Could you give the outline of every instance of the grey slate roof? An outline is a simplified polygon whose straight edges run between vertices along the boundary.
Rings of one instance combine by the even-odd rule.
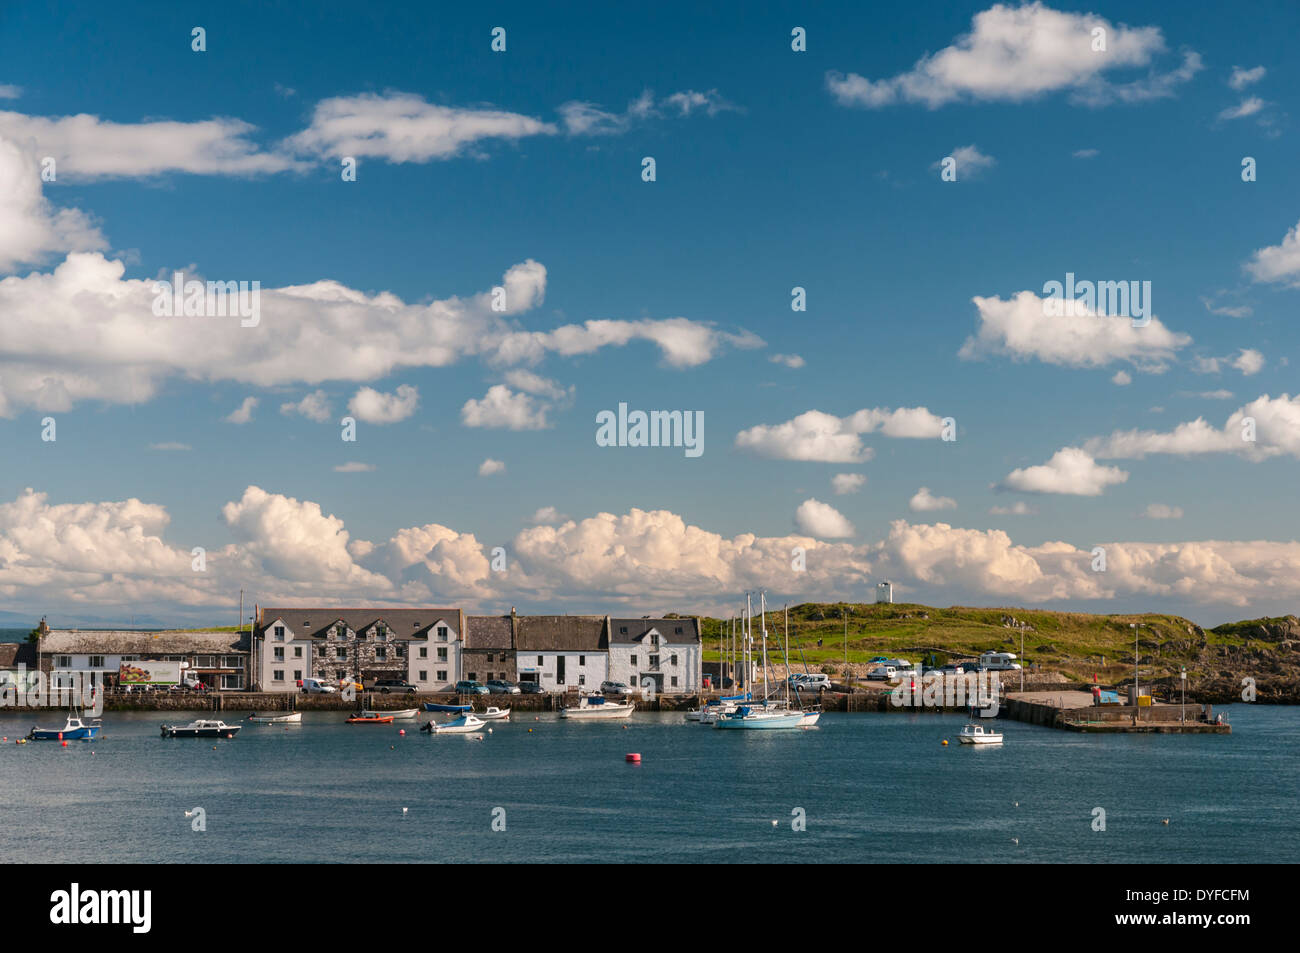
[[[519,615],[517,619],[516,649],[521,652],[532,651],[608,651],[608,639],[605,616],[530,616]]]
[[[654,618],[648,619],[639,618],[635,619],[610,619],[610,642],[621,644],[638,642],[652,628],[658,631],[663,641],[672,644],[699,644],[701,640],[698,620],[694,618],[680,618],[672,619]]]
[[[38,658],[35,645],[27,643],[0,643],[0,670],[15,669],[19,664],[23,664],[30,669],[35,669]]]
[[[45,654],[132,654],[136,655],[159,654],[185,655],[190,654],[230,654],[249,651],[248,633],[117,630],[101,630],[53,629],[41,639],[40,651]]]
[[[477,649],[506,650],[515,648],[511,616],[467,616],[464,649],[470,651]]]
[[[378,621],[386,622],[390,630],[390,637],[399,640],[426,639],[430,628],[441,621],[456,631],[461,626],[459,610],[443,608],[387,608],[270,607],[261,609],[258,619],[259,634],[280,619],[297,635],[306,635],[312,638],[325,638],[333,625],[341,620],[356,633],[362,634]]]

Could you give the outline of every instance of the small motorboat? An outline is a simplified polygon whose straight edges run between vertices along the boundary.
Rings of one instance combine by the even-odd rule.
[[[395,720],[410,720],[416,718],[419,713],[419,709],[415,708],[401,710],[383,711],[362,710],[359,715],[363,717],[389,717]]]
[[[424,711],[429,712],[447,712],[462,713],[472,711],[472,705],[455,705],[427,702],[423,704]]]
[[[561,718],[584,720],[627,720],[636,708],[632,702],[613,703],[598,694],[581,698],[579,706],[562,708],[560,712]]]
[[[987,744],[1003,744],[1003,734],[977,723],[972,722],[965,725],[959,733],[959,743],[976,745]]]
[[[394,721],[394,717],[389,714],[380,714],[376,712],[361,712],[346,719],[346,723],[351,724],[390,724]]]
[[[458,718],[441,724],[431,721],[426,724],[421,730],[432,734],[453,733],[468,733],[478,731],[486,724],[482,719],[471,713],[467,713]]]
[[[511,713],[511,708],[502,709],[496,706],[490,706],[483,712],[475,714],[478,718],[485,721],[494,720],[509,720]]]
[[[187,725],[161,725],[162,737],[183,738],[232,738],[240,731],[241,725],[230,726],[219,720],[210,720],[200,719],[192,722]]]
[[[247,721],[256,724],[300,724],[302,720],[302,712],[285,712],[281,713],[259,714],[254,712],[248,716]]]
[[[75,714],[69,714],[66,719],[64,728],[58,729],[44,729],[34,726],[27,737],[31,740],[51,740],[55,741],[74,740],[93,740],[101,729],[102,725],[99,719],[85,720]]]

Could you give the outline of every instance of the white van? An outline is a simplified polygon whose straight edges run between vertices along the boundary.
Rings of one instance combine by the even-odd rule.
[[[980,668],[991,671],[1017,671],[1021,669],[1021,665],[1015,661],[1017,656],[1013,653],[1001,652],[985,652],[980,657]]]
[[[898,673],[896,667],[882,665],[871,671],[867,677],[870,680],[891,681],[897,678]]]
[[[318,678],[304,678],[302,681],[302,691],[306,693],[315,694],[322,694],[337,693],[338,689],[334,686]]]

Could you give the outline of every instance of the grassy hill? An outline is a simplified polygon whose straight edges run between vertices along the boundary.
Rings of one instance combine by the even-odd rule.
[[[1285,667],[1296,664],[1292,640],[1300,638],[1300,621],[1290,617],[1231,623],[1206,631],[1184,617],[1157,614],[1103,615],[1018,608],[931,607],[917,604],[802,604],[789,609],[792,664],[799,661],[798,645],[813,670],[839,671],[846,659],[846,619],[848,663],[864,663],[875,655],[898,656],[921,662],[933,654],[940,662],[971,657],[988,650],[1011,651],[1046,670],[1089,681],[1095,671],[1104,683],[1132,676],[1136,638],[1140,670],[1144,677],[1176,677],[1181,666],[1187,666],[1189,678],[1227,677],[1252,661],[1267,665],[1281,659]],[[720,627],[729,626],[724,620],[704,619],[705,660],[718,660]],[[769,644],[783,637],[783,616],[779,610],[767,612]],[[753,631],[760,631],[757,615]]]

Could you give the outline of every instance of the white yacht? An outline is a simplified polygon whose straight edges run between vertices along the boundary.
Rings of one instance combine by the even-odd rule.
[[[584,720],[627,720],[635,710],[633,702],[612,702],[600,695],[582,696],[578,706],[561,708],[560,714],[562,718]]]

